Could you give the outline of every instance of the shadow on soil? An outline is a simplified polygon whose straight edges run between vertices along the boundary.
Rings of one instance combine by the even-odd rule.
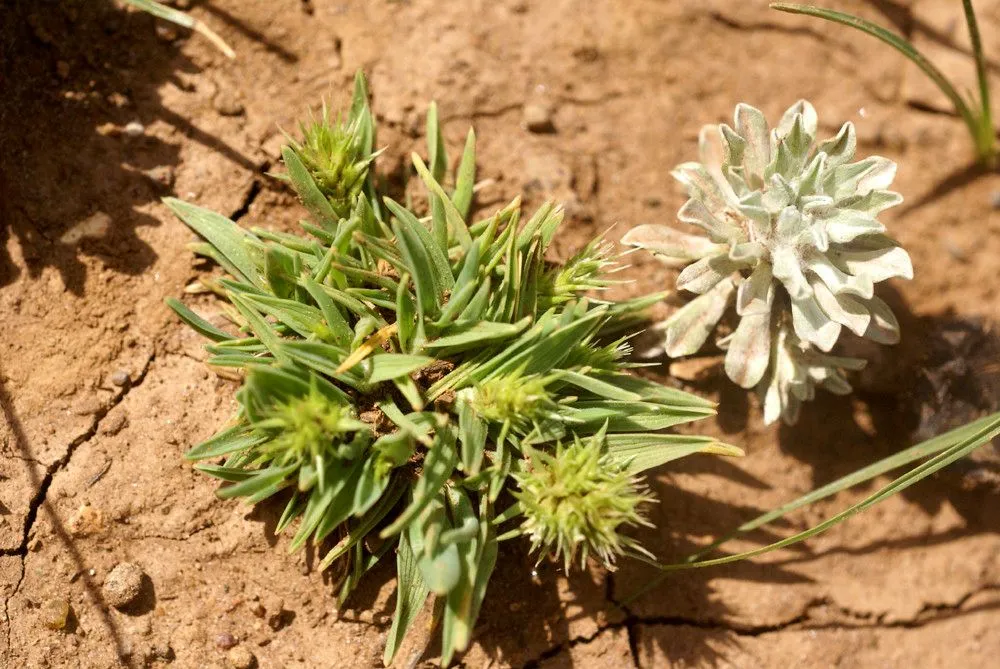
[[[916,317],[898,292],[886,285],[878,292],[898,316],[905,339],[893,348],[860,342],[844,353],[870,359],[869,367],[852,381],[857,389],[853,396],[838,397],[819,391],[817,401],[804,405],[797,425],[777,428],[780,450],[812,467],[812,490],[912,445],[1000,409],[1000,335],[986,323],[950,315]],[[963,517],[966,525],[929,535],[896,540],[877,541],[862,547],[836,547],[815,553],[805,543],[789,547],[791,557],[766,564],[741,562],[718,568],[674,573],[635,603],[638,622],[719,629],[728,612],[721,603],[712,600],[710,580],[723,574],[727,580],[782,583],[802,581],[804,577],[786,569],[835,553],[863,555],[882,550],[934,546],[974,534],[1000,532],[1000,514],[996,502],[1000,487],[1000,454],[995,441],[943,471],[900,493],[931,516],[948,503]],[[692,533],[715,538],[770,509],[723,504],[657,481],[653,488],[660,500],[651,518],[660,533],[640,532],[644,544],[657,555],[680,558],[698,549],[684,538]],[[694,389],[720,397],[719,425],[735,444],[758,408],[747,393],[717,374]],[[693,457],[670,464],[669,473],[717,476],[751,490],[769,487],[766,481],[756,480],[729,459]],[[718,656],[709,644],[665,643],[670,634],[642,634],[638,643],[660,643],[666,656],[687,666],[711,665]],[[630,563],[623,567],[616,598],[621,602],[658,576],[657,570]],[[765,545],[790,534],[790,527],[780,520],[749,535],[755,545]],[[965,615],[969,611],[957,610],[946,615]],[[711,557],[726,556],[724,549]]]
[[[194,64],[180,55],[172,28],[158,36],[156,20],[145,14],[126,11],[110,0],[76,0],[48,1],[15,0],[5,3],[0,30],[0,137],[4,157],[0,162],[0,287],[15,281],[23,271],[36,278],[47,267],[57,268],[67,289],[81,295],[86,277],[86,255],[119,273],[140,274],[155,261],[156,252],[137,235],[138,227],[158,225],[158,220],[136,209],[169,192],[180,153],[180,145],[158,140],[133,125],[131,134],[124,130],[133,121],[145,127],[159,120],[169,124],[194,141],[210,146],[246,168],[257,169],[250,160],[162,106],[158,89],[169,80],[178,84],[177,73],[194,72]],[[9,238],[13,237],[20,246],[23,264],[9,256]]]

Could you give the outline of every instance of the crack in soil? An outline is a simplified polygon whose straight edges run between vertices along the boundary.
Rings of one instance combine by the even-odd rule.
[[[30,502],[25,518],[21,541],[19,547],[0,549],[0,556],[16,556],[20,558],[20,574],[11,592],[4,600],[4,620],[7,625],[7,650],[11,648],[10,602],[17,595],[25,577],[25,563],[28,550],[29,537],[37,519],[39,510],[46,502],[48,492],[56,474],[66,467],[79,447],[98,434],[101,421],[107,416],[109,412],[121,403],[129,393],[143,382],[150,367],[156,356],[155,347],[145,361],[135,380],[110,402],[95,413],[90,427],[83,433],[72,440],[61,457],[50,464],[38,485],[37,490]],[[18,420],[11,409],[9,417],[16,434],[15,438],[25,445],[25,439]]]
[[[729,632],[741,637],[755,637],[792,630],[889,629],[893,628],[916,629],[947,618],[963,610],[966,604],[976,596],[985,592],[1000,592],[1000,583],[989,583],[983,584],[964,594],[953,603],[926,604],[912,618],[886,621],[887,613],[864,612],[833,604],[832,600],[826,596],[813,599],[806,604],[801,613],[784,621],[765,625],[746,625],[718,620],[709,620],[676,616],[641,616],[631,613],[628,608],[617,603],[613,597],[613,576],[609,575],[606,584],[608,601],[627,614],[623,621],[599,627],[593,634],[572,638],[547,649],[522,665],[522,669],[538,669],[545,660],[553,658],[575,647],[592,643],[605,631],[625,629],[632,659],[636,667],[641,667],[637,626],[683,626],[712,631]],[[856,622],[838,621],[826,623],[809,624],[812,611],[823,606],[834,607],[838,614]]]
[[[229,217],[231,221],[237,222],[249,213],[250,208],[263,190],[263,185],[259,177],[255,175],[247,192],[243,199],[242,203],[237,207]],[[261,167],[261,173],[266,173],[270,166],[268,162]]]

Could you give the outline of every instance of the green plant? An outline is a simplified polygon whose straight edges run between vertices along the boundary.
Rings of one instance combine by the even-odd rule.
[[[620,532],[643,521],[638,507],[651,499],[635,477],[644,470],[697,452],[738,455],[740,450],[705,437],[650,432],[714,414],[712,403],[628,374],[626,339],[602,340],[602,333],[661,297],[616,303],[583,295],[610,285],[603,274],[613,262],[607,244],[593,243],[561,266],[544,258],[563,218],[562,209],[546,203],[526,222],[521,222],[519,200],[470,225],[475,169],[475,138],[471,130],[454,178],[449,174],[446,150],[433,104],[428,119],[429,165],[414,153],[413,163],[426,189],[430,215],[423,216],[377,192],[372,173],[374,127],[364,79],[358,75],[350,113],[334,126],[326,113],[283,151],[287,178],[313,219],[302,224],[309,237],[262,229],[244,230],[223,216],[171,198],[167,205],[203,239],[192,250],[219,263],[229,277],[201,281],[221,297],[232,329],[219,329],[175,299],[169,302],[184,321],[211,340],[209,363],[243,372],[238,414],[230,425],[186,455],[201,462],[197,468],[228,483],[218,495],[258,502],[280,494],[288,498],[277,531],[299,523],[290,545],[332,543],[321,562],[322,569],[339,559],[347,563],[341,601],[378,560],[395,548],[398,580],[396,613],[384,655],[388,663],[431,592],[437,596],[444,665],[466,647],[497,557],[499,527],[514,523],[500,538],[528,535],[541,556],[595,556],[609,565],[619,553],[639,551],[636,543]]]
[[[809,15],[852,27],[875,37],[894,48],[908,58],[926,74],[950,101],[968,128],[974,144],[977,160],[984,166],[991,169],[997,166],[997,153],[996,131],[993,124],[986,60],[983,50],[977,21],[971,0],[962,0],[964,12],[976,65],[979,99],[964,97],[941,71],[904,38],[876,24],[856,16],[828,9],[806,5],[779,2],[770,4],[771,8],[788,13]]]
[[[164,5],[154,0],[122,0],[126,3],[159,18],[169,21],[175,24],[202,34],[206,38],[225,55],[230,58],[235,58],[235,53],[229,45],[214,31],[205,24],[188,14]]]
[[[676,287],[699,295],[662,323],[666,353],[673,357],[689,355],[699,350],[732,304],[739,320],[734,332],[718,342],[726,351],[725,372],[740,387],[758,389],[768,424],[781,416],[788,423],[796,422],[801,402],[812,399],[817,385],[840,395],[851,391],[843,370],[863,368],[864,360],[829,355],[844,328],[880,343],[893,344],[899,340],[898,324],[887,304],[874,295],[874,284],[893,277],[912,278],[909,254],[888,236],[876,216],[903,199],[889,190],[897,165],[877,155],[853,163],[857,141],[852,123],[845,123],[835,137],[816,144],[817,115],[811,103],[800,101],[787,110],[773,132],[760,111],[743,103],[736,107],[734,129],[726,124],[705,126],[700,134],[700,162],[680,164],[672,175],[686,187],[690,198],[677,214],[681,221],[700,227],[708,238],[681,233],[665,225],[642,225],[627,233],[622,243],[649,250],[674,267],[682,267]]]

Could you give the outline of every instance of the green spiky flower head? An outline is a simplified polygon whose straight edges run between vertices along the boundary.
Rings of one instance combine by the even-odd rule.
[[[290,172],[303,169],[307,171],[318,193],[328,201],[334,215],[338,218],[346,218],[350,213],[356,198],[363,188],[368,175],[369,166],[375,157],[372,152],[373,138],[373,122],[367,106],[357,104],[352,107],[347,118],[332,118],[325,102],[318,118],[311,116],[309,121],[300,124],[301,140],[289,137],[289,144],[283,151],[283,159]],[[303,198],[314,197],[316,193],[299,193]],[[359,80],[358,85],[364,86],[363,80]]]
[[[531,450],[526,469],[513,475],[520,489],[515,493],[524,516],[521,529],[530,538],[533,549],[540,551],[539,559],[546,555],[562,560],[566,571],[579,556],[581,567],[591,555],[613,570],[616,558],[629,550],[646,553],[635,540],[621,533],[627,526],[650,525],[641,512],[641,506],[654,500],[637,477],[630,473],[626,464],[607,456],[605,436],[598,434],[586,439],[576,439],[568,446],[558,443],[554,452]]]

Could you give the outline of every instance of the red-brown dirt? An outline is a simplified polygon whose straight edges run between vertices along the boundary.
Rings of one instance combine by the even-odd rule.
[[[234,640],[264,667],[379,667],[394,595],[391,568],[379,569],[342,612],[312,553],[288,555],[286,538],[272,535],[276,513],[214,498],[215,482],[193,471],[180,455],[231,416],[235,385],[205,368],[201,341],[163,305],[203,271],[185,246],[192,236],[157,200],[169,192],[252,225],[291,228],[303,214],[288,190],[266,173],[277,166],[280,132],[323,98],[343,104],[356,68],[368,73],[379,125],[380,173],[402,177],[410,150],[423,150],[424,109],[436,98],[454,155],[470,123],[479,135],[480,207],[488,209],[522,193],[531,207],[548,197],[565,202],[571,223],[557,245],[566,254],[609,227],[613,240],[638,223],[672,222],[684,195],[668,175],[670,167],[693,158],[699,125],[726,119],[739,100],[759,106],[772,118],[801,96],[816,104],[825,131],[853,119],[863,153],[881,153],[901,163],[896,187],[908,201],[884,220],[913,256],[916,277],[886,289],[905,327],[900,348],[884,352],[860,392],[849,398],[819,397],[795,428],[762,426],[756,400],[713,377],[694,388],[722,401],[720,417],[692,428],[745,447],[744,459],[692,458],[653,474],[655,530],[641,532],[644,544],[664,559],[679,558],[750,517],[909,444],[916,422],[911,393],[931,331],[949,317],[1000,322],[996,257],[1000,257],[999,176],[971,173],[969,138],[942,98],[904,59],[867,37],[814,20],[771,13],[761,0],[494,1],[223,0],[183,3],[232,43],[239,56],[230,62],[204,41],[104,0],[8,1],[0,17],[0,593],[0,655],[9,667],[232,666],[225,646]],[[620,603],[655,574],[635,563],[563,577],[554,564],[533,565],[523,545],[505,545],[469,652],[460,660],[469,667],[989,667],[1000,657],[1000,509],[994,488],[945,475],[928,480],[805,545],[747,563],[678,575],[626,607]],[[964,84],[973,82],[959,3],[952,0],[828,1],[901,30]],[[148,577],[137,605],[122,613],[104,603],[100,588],[112,566],[136,562]],[[858,490],[804,511],[758,540],[803,529],[861,497]],[[630,292],[660,290],[673,279],[669,269],[633,253]],[[977,0],[987,52],[1000,62],[1000,2]],[[53,600],[67,600],[73,613],[65,631],[42,624]],[[535,133],[524,127],[525,108],[539,105],[549,112],[553,132]],[[433,662],[434,647],[422,658],[411,643],[399,665]],[[135,120],[144,130],[133,138],[125,128]]]

